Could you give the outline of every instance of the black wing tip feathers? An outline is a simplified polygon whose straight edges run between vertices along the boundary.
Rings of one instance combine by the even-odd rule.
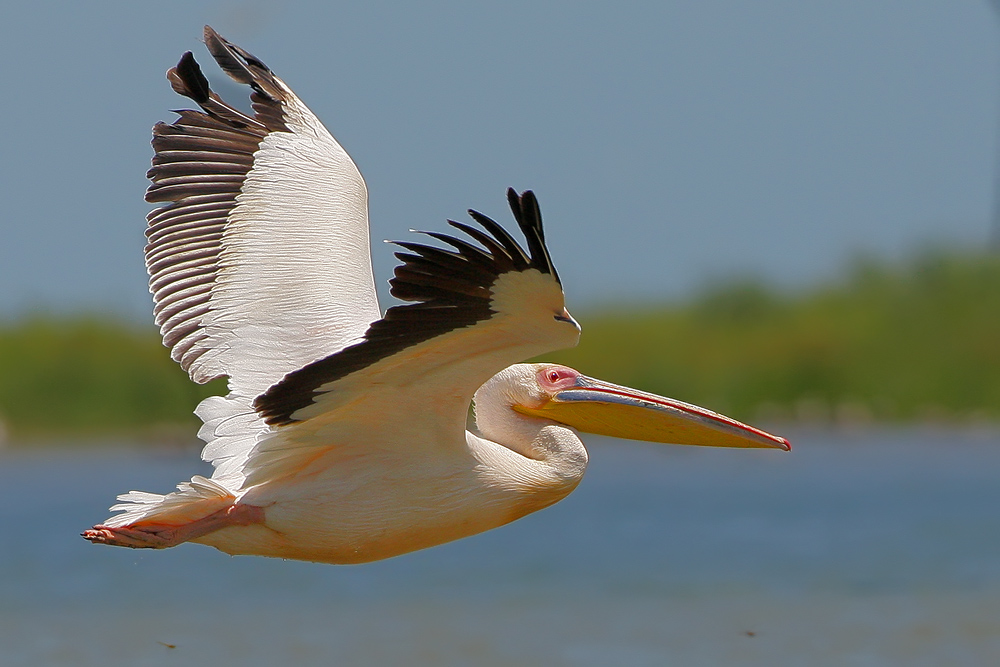
[[[209,25],[205,25],[203,34],[206,45],[214,56],[219,52],[225,51],[236,55],[252,67],[271,73],[270,68],[261,60],[249,52],[227,40],[223,37]]]
[[[532,190],[525,190],[519,196],[513,188],[508,188],[507,195],[511,210],[518,225],[525,237],[533,262],[539,265],[539,270],[551,274],[560,285],[561,281],[551,259],[546,243],[541,213],[537,198]],[[540,268],[545,265],[545,269]]]
[[[290,132],[285,111],[285,105],[293,94],[288,89],[261,60],[242,48],[226,40],[209,26],[205,26],[205,45],[220,68],[235,81],[249,86],[252,90],[250,97],[253,114],[248,116],[224,101],[210,88],[209,83],[191,52],[184,53],[177,65],[166,72],[174,91],[195,101],[203,112],[229,129],[243,129],[262,136],[270,132]],[[182,121],[190,120],[191,111],[177,111],[182,117]]]
[[[363,341],[291,373],[254,400],[254,407],[266,424],[283,427],[301,420],[294,418],[296,412],[312,404],[321,387],[419,343],[493,317],[492,286],[504,273],[535,269],[559,282],[544,244],[536,199],[529,190],[521,194],[508,190],[508,197],[516,219],[525,236],[530,255],[495,221],[475,211],[469,213],[485,232],[463,223],[451,223],[453,227],[465,233],[469,240],[434,232],[424,233],[451,247],[445,248],[413,242],[392,241],[408,252],[395,253],[401,263],[395,268],[390,293],[408,304],[390,307],[383,318],[370,325]],[[481,247],[469,241],[479,241]]]
[[[215,41],[226,42],[226,40],[213,28],[206,23],[203,28],[203,40],[207,45],[211,42]]]
[[[217,63],[230,77],[253,87],[250,97],[254,115],[248,115],[226,103],[212,90],[192,52],[185,52],[176,65],[166,72],[173,91],[195,101],[201,110],[177,109],[178,118],[171,124],[160,122],[154,126],[152,143],[155,153],[147,177],[152,181],[145,195],[148,202],[163,204],[148,213],[146,259],[155,305],[154,316],[171,354],[197,383],[223,375],[216,367],[199,360],[212,345],[200,318],[206,313],[222,250],[222,233],[252,166],[261,142],[271,131],[287,131],[283,104],[291,93],[257,58],[229,43],[206,25],[205,42]]]
[[[206,46],[213,57],[227,74],[237,82],[250,85],[259,92],[271,96],[273,91],[265,92],[261,79],[274,77],[272,71],[258,58],[244,49],[230,42],[224,38],[210,26],[206,25],[204,29],[204,39]]]
[[[260,78],[273,78],[273,73],[260,59],[225,39],[209,25],[205,25],[203,34],[205,43],[210,53],[222,69],[237,82],[250,85],[258,92],[270,98],[274,98],[274,90],[266,90],[261,84]],[[186,51],[176,66],[168,71],[168,78],[176,92],[190,98],[202,106],[210,100],[211,92],[207,78],[203,74],[191,51]]]
[[[561,284],[545,245],[540,210],[534,193],[527,189],[519,195],[513,188],[508,188],[507,197],[515,219],[527,242],[527,251],[496,221],[473,209],[468,209],[469,216],[486,232],[481,232],[463,223],[448,221],[450,225],[481,244],[481,248],[457,237],[435,232],[418,232],[450,245],[454,250],[410,242],[390,241],[437,265],[440,270],[444,269],[442,262],[449,264],[449,270],[456,270],[458,262],[483,268],[484,261],[490,264],[495,277],[507,272],[535,269],[545,274],[550,274],[557,283]],[[390,292],[393,296],[409,301],[424,301],[415,295],[411,285],[397,273],[390,281]],[[405,261],[396,268],[402,271],[409,269],[416,260]],[[434,270],[423,267],[422,271]]]
[[[539,204],[533,190],[525,190],[520,195],[512,188],[508,188],[507,193],[508,202],[518,226],[527,234],[529,229],[537,233],[540,238],[544,240],[544,232]]]
[[[179,94],[185,96],[202,105],[209,101],[211,93],[209,83],[191,51],[187,51],[182,56],[176,66],[167,71],[167,77],[174,91]]]

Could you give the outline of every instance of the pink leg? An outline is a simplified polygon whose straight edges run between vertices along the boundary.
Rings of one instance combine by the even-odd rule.
[[[241,505],[237,504],[223,509],[201,519],[180,525],[147,523],[121,527],[96,526],[83,532],[81,536],[93,543],[97,543],[134,548],[168,548],[226,527],[235,526],[245,526],[264,522],[264,508],[253,505]]]

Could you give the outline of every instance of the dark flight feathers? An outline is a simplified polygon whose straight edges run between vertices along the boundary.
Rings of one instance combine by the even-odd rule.
[[[513,189],[508,189],[508,197],[515,219],[525,236],[529,251],[525,251],[506,230],[490,218],[470,209],[469,214],[486,232],[453,220],[448,223],[482,244],[482,248],[462,239],[435,232],[422,232],[454,248],[449,249],[410,242],[394,242],[409,252],[397,252],[396,257],[402,261],[390,282],[392,296],[411,303],[389,308],[384,317],[370,325],[363,341],[291,373],[255,400],[254,407],[269,425],[286,425],[296,421],[291,415],[310,404],[321,387],[410,347],[457,329],[491,318],[492,286],[503,273],[534,269],[559,281],[545,246],[540,211],[533,192],[527,190],[519,196]]]

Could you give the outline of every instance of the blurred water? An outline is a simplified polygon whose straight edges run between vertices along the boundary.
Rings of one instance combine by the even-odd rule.
[[[344,567],[229,556],[195,544],[164,551],[138,551],[89,545],[76,534],[103,517],[115,494],[133,488],[164,492],[199,469],[194,452],[56,449],[0,452],[0,665],[18,665],[482,665],[1000,665],[1000,440],[994,435],[895,431],[849,435],[794,433],[792,454],[671,447],[591,439],[592,466],[579,490],[559,505],[491,533],[385,562]]]

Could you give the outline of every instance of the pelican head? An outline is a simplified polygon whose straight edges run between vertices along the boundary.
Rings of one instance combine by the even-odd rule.
[[[562,364],[515,364],[490,379],[476,394],[477,425],[485,432],[494,423],[511,421],[510,410],[525,416],[547,420],[584,432],[620,438],[673,444],[724,447],[790,449],[790,443],[786,440],[701,407],[592,378]],[[505,416],[498,415],[497,410],[508,410]]]

